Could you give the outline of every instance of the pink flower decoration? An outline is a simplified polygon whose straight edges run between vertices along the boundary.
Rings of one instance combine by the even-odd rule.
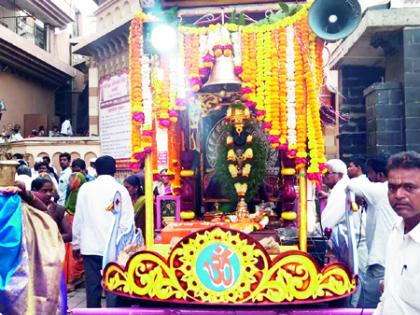
[[[243,94],[247,94],[252,92],[251,88],[247,87],[244,87],[240,89],[240,93]]]
[[[296,158],[295,161],[296,164],[305,164],[306,166],[307,162],[307,159],[305,158]]]
[[[214,60],[213,56],[212,56],[208,53],[203,57],[203,61],[206,62],[214,62]]]
[[[212,50],[214,51],[218,49],[219,49],[223,50],[223,46],[221,45],[216,45],[214,46],[213,46]]]
[[[201,79],[198,77],[194,77],[190,79],[190,82],[191,86],[197,85],[201,86],[202,84]]]
[[[278,143],[278,137],[271,135],[268,137],[268,139],[270,142],[271,143]]]
[[[178,112],[175,110],[169,110],[169,116],[172,117],[178,117]]]
[[[295,157],[297,152],[295,151],[297,150],[289,150],[287,153],[288,157],[290,158],[294,158]]]
[[[170,125],[170,120],[165,118],[159,118],[159,124],[163,127],[169,127]]]
[[[279,149],[283,151],[287,150],[288,146],[286,143],[283,143],[279,145]]]
[[[257,110],[256,113],[257,116],[264,116],[265,112],[264,110]]]
[[[263,122],[263,128],[268,129],[270,129],[272,127],[272,123],[270,122]]]
[[[200,68],[199,71],[199,75],[202,77],[206,77],[208,76],[210,72],[210,68],[206,67],[202,67],[204,68]]]
[[[140,161],[140,160],[144,159],[145,155],[145,153],[143,152],[137,152],[133,154],[133,156],[135,159]]]
[[[133,120],[137,121],[138,122],[143,123],[144,121],[144,113],[142,112],[133,112],[132,116]]]
[[[230,44],[228,45],[221,46],[222,50],[228,50],[226,49],[233,50],[233,45]]]
[[[253,109],[251,108],[255,108],[256,104],[255,102],[251,101],[246,101],[245,104],[248,108]]]
[[[243,71],[243,70],[242,66],[235,66],[234,69],[234,73],[237,75],[241,74]]]
[[[152,147],[151,146],[148,146],[144,147],[144,153],[147,153],[145,154],[150,153],[152,152]]]
[[[153,135],[152,130],[144,130],[143,133],[144,136],[152,136]]]
[[[134,172],[137,172],[139,169],[139,163],[137,162],[130,162],[129,165],[130,170]]]

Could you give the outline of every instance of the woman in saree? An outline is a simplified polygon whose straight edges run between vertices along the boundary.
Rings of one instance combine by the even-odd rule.
[[[133,204],[135,215],[135,224],[137,228],[141,229],[143,235],[145,235],[145,200],[144,191],[139,178],[135,175],[129,175],[124,181],[124,185],[128,191],[130,195]]]
[[[47,208],[47,212],[54,220],[56,222],[64,242],[68,243],[72,241],[72,233],[71,226],[69,220],[65,216],[65,208],[61,206],[54,202],[54,185],[50,179],[42,177],[38,177],[32,182],[31,187],[32,192],[34,196],[42,202]]]
[[[65,288],[60,285],[62,272],[62,265],[64,258],[64,244],[57,225],[50,214],[46,214],[47,208],[34,194],[25,190],[24,184],[18,187],[0,187],[0,314],[18,315],[23,314],[57,314],[57,307],[60,303],[60,291],[62,305],[61,314],[66,314]],[[34,207],[41,208],[43,212]]]
[[[64,265],[65,276],[67,285],[69,290],[74,289],[76,282],[82,279],[84,272],[83,261],[81,257],[78,261],[73,257],[72,252],[73,249],[71,243],[66,243],[66,253]],[[67,212],[66,216],[68,217],[71,226],[73,225],[75,210],[76,212],[76,205],[77,197],[80,187],[87,181],[85,175],[81,172],[73,172],[69,178],[69,188],[68,193],[65,204]]]

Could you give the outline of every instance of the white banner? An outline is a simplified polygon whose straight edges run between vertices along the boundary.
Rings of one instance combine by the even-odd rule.
[[[106,77],[100,80],[100,103],[109,101],[124,97],[129,95],[129,87],[128,74],[127,70],[123,70],[118,73],[112,76]]]
[[[125,70],[113,76],[101,79],[99,88],[100,90],[100,105],[99,121],[101,149],[101,154],[105,155],[109,155],[117,159],[125,159],[131,157],[131,110],[128,93],[128,74]]]

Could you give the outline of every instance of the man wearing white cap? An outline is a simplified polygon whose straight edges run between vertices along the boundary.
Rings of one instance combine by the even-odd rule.
[[[333,229],[333,233],[337,233],[337,228],[341,225],[345,226],[346,193],[346,189],[349,182],[349,178],[347,175],[347,166],[341,159],[332,159],[327,161],[327,171],[323,177],[323,183],[330,188],[326,207],[324,209],[321,215],[322,229],[329,228]]]

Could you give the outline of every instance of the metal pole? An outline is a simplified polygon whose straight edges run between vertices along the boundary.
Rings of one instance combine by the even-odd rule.
[[[306,171],[305,167],[301,167],[298,172],[299,194],[299,208],[300,206],[299,213],[299,249],[302,251],[307,252],[307,184]]]
[[[146,220],[145,227],[145,239],[146,249],[151,249],[154,244],[154,219],[153,196],[153,178],[152,161],[152,157],[150,153],[145,156],[145,168],[144,166],[145,174],[145,216]]]

